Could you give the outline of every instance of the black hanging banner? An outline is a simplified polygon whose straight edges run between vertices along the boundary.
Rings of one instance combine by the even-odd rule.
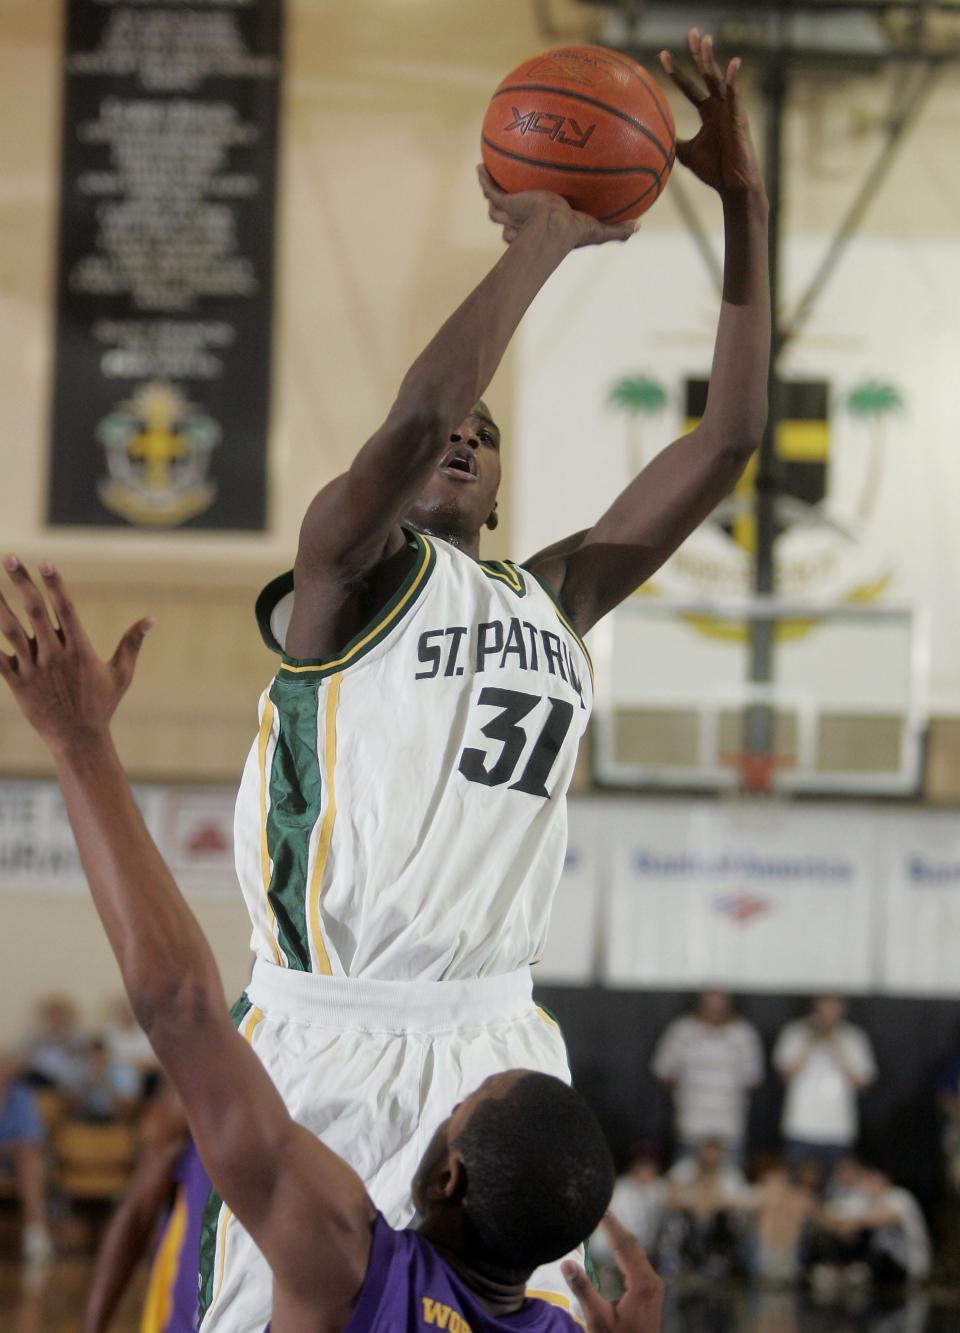
[[[48,512],[52,524],[256,530],[265,526],[278,124],[283,0],[67,0],[54,396]]]

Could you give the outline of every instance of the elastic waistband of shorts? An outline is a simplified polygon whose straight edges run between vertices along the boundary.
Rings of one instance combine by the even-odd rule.
[[[422,981],[372,980],[334,977],[288,969],[257,957],[246,993],[251,1003],[268,1017],[285,1017],[304,1024],[341,1029],[404,1033],[411,1032],[434,1033],[484,1025],[500,1019],[529,1016],[534,1011],[531,970],[527,967],[507,974],[466,980]]]

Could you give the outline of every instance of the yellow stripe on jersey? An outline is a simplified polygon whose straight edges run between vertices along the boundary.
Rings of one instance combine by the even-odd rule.
[[[404,594],[368,632],[361,640],[353,644],[347,652],[337,659],[327,659],[299,665],[283,662],[280,667],[281,671],[295,673],[329,671],[348,666],[363,650],[374,639],[384,632],[401,614],[417,592],[431,565],[433,557],[433,549],[427,538],[422,536],[421,562],[412,581]]]
[[[524,591],[524,585],[520,576],[510,565],[504,562],[481,562],[481,567],[488,576],[502,580],[515,592],[521,595]]]
[[[162,1333],[169,1321],[172,1308],[173,1291],[188,1219],[186,1195],[182,1187],[178,1191],[176,1201],[165,1228],[161,1243],[150,1271],[149,1283],[143,1306],[140,1325],[140,1333]]]
[[[320,912],[320,899],[324,874],[329,856],[336,813],[335,771],[336,761],[336,719],[342,676],[340,672],[329,679],[324,712],[324,780],[327,803],[318,841],[315,862],[310,884],[309,916],[314,944],[321,974],[332,975],[332,969],[323,939]]]
[[[560,1025],[544,1010],[539,1005],[536,1009],[537,1014],[546,1025],[560,1032]]]
[[[282,956],[276,938],[277,927],[276,920],[269,898],[269,890],[272,877],[267,832],[267,794],[269,787],[269,774],[267,770],[267,754],[272,733],[275,709],[268,697],[265,701],[258,741],[258,749],[260,780],[261,852],[261,875],[270,930],[270,942],[277,965],[285,966],[285,960]]]
[[[585,1322],[573,1312],[571,1302],[568,1298],[559,1293],[543,1290],[526,1288],[525,1295],[528,1299],[537,1299],[565,1310],[580,1327],[586,1328]]]
[[[229,1207],[224,1204],[221,1209],[218,1225],[217,1248],[215,1262],[215,1288],[210,1308],[216,1304],[223,1283],[225,1270],[225,1257],[228,1229],[234,1215]],[[263,1019],[263,1012],[255,1007],[251,1007],[244,1019],[239,1030],[242,1037],[251,1045],[256,1028]]]

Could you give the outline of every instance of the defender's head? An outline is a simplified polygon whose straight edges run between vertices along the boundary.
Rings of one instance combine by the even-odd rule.
[[[455,1248],[466,1263],[511,1280],[524,1280],[537,1266],[568,1254],[594,1230],[609,1203],[614,1183],[613,1161],[597,1120],[581,1096],[561,1080],[545,1074],[516,1070],[491,1076],[440,1126],[422,1158],[412,1188],[424,1231],[443,1234],[450,1248]]]
[[[428,482],[404,517],[411,526],[460,542],[475,541],[484,525],[493,530],[497,525],[496,503],[501,477],[500,452],[500,432],[486,404],[481,399],[466,419],[450,434],[448,446]]]

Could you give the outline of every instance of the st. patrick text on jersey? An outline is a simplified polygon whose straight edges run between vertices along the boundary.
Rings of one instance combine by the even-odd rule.
[[[512,668],[527,672],[546,673],[570,684],[580,700],[580,707],[585,709],[582,680],[567,642],[558,634],[515,616],[506,621],[481,622],[474,626],[454,625],[422,632],[418,641],[418,660],[423,668],[415,673],[416,680],[464,676],[468,670],[475,674]]]

